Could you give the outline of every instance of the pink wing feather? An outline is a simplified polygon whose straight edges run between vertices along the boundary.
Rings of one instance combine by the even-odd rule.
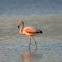
[[[34,33],[39,32],[39,30],[33,27],[25,27],[25,29],[24,30],[29,33]]]

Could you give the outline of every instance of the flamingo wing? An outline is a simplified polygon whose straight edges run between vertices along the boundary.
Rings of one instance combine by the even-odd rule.
[[[25,27],[24,31],[25,29],[25,32],[31,33],[35,33],[40,31],[39,30],[33,27]]]

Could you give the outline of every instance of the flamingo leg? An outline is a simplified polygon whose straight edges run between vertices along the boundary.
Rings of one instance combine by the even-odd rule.
[[[35,42],[36,48],[37,50],[37,44],[33,36],[32,37]]]
[[[31,35],[30,37],[29,47],[29,51],[30,49],[31,39]]]

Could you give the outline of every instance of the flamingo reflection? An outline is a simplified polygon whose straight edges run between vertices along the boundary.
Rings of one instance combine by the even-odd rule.
[[[20,56],[20,58],[21,62],[39,62],[37,61],[41,60],[42,56],[43,55],[36,52],[37,50],[33,52],[30,51],[21,53]]]

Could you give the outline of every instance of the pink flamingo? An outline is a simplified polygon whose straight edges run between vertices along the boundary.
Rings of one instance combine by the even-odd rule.
[[[29,49],[30,49],[31,40],[31,36],[35,42],[36,48],[37,50],[37,45],[35,40],[33,36],[39,34],[40,34],[44,33],[40,30],[33,27],[29,27],[29,26],[24,28],[23,30],[24,24],[23,20],[22,22],[21,20],[18,25],[18,29],[21,24],[22,26],[20,29],[20,34],[29,36],[30,38]]]

